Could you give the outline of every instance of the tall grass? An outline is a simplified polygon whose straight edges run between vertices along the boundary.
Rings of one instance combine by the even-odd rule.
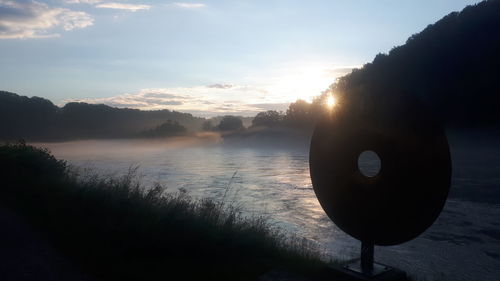
[[[83,177],[73,172],[64,161],[58,160],[47,151],[21,143],[0,145],[0,178],[2,183],[0,190],[0,203],[22,214],[39,229],[54,246],[80,266],[83,270],[99,279],[106,280],[251,280],[274,267],[297,272],[314,271],[321,263],[317,253],[310,248],[307,242],[299,239],[292,239],[281,231],[270,226],[265,218],[254,216],[243,216],[233,204],[206,199],[194,200],[184,193],[166,193],[162,186],[143,187],[134,175],[134,169],[121,178],[106,178],[90,175]]]

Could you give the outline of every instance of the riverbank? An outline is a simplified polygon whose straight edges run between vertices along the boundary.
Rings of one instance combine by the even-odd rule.
[[[304,241],[291,238],[269,225],[264,218],[243,216],[236,206],[211,200],[194,200],[182,192],[171,194],[164,193],[163,186],[143,187],[134,177],[134,170],[120,178],[105,178],[89,175],[76,175],[64,162],[55,158],[47,151],[20,143],[0,146],[0,176],[3,182],[0,192],[0,203],[20,216],[28,223],[61,254],[85,273],[99,280],[253,280],[271,269],[279,268],[299,274],[308,274],[323,265],[318,253]]]

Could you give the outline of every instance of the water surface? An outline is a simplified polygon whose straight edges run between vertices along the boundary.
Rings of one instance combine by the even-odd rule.
[[[358,257],[360,244],[337,228],[323,212],[313,192],[309,175],[307,145],[284,145],[277,143],[267,146],[242,146],[225,144],[216,138],[201,139],[189,138],[155,141],[125,140],[101,140],[36,144],[49,148],[56,157],[68,160],[70,164],[83,169],[91,169],[103,175],[118,176],[125,173],[132,166],[139,166],[138,173],[144,184],[162,183],[171,192],[182,190],[197,198],[206,197],[235,202],[248,214],[267,215],[274,224],[297,236],[307,239],[336,259],[349,259]],[[451,140],[454,169],[451,194],[441,215],[431,228],[415,240],[396,246],[376,248],[376,260],[399,268],[421,278],[435,279],[443,277],[447,280],[500,280],[500,180],[500,150],[495,147],[456,142],[456,146]]]

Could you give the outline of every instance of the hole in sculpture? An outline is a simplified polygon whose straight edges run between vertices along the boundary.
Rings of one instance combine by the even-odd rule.
[[[361,153],[358,158],[358,168],[363,175],[367,177],[373,177],[379,174],[381,167],[381,161],[379,157],[374,151],[368,150]]]

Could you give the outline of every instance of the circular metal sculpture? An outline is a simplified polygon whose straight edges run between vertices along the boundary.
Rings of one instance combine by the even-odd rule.
[[[416,237],[428,228],[440,214],[448,194],[451,177],[451,163],[448,143],[442,128],[434,121],[426,108],[416,103],[406,103],[389,112],[383,111],[365,111],[354,113],[339,112],[318,122],[312,137],[310,151],[310,172],[314,190],[324,211],[338,227],[355,238],[369,245],[394,245],[408,241]],[[364,151],[374,151],[380,159],[380,170],[373,177],[363,175],[358,166],[358,158]]]

